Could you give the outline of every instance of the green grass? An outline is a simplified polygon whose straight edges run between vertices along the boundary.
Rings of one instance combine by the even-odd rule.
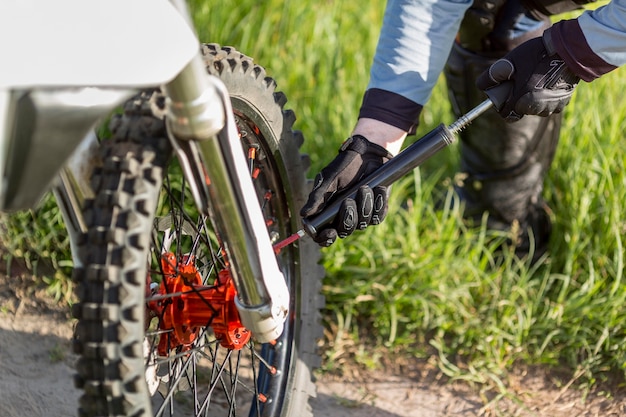
[[[624,372],[626,368],[625,287],[623,276],[625,221],[621,205],[626,199],[623,140],[626,107],[619,94],[626,86],[622,69],[590,85],[581,85],[566,113],[560,146],[545,185],[545,195],[554,212],[554,232],[549,255],[542,264],[533,268],[509,255],[500,264],[494,260],[493,249],[507,237],[481,228],[468,230],[456,211],[435,211],[436,201],[449,197],[458,157],[455,146],[436,155],[418,171],[394,186],[389,217],[382,225],[344,240],[324,251],[327,326],[336,332],[327,345],[326,367],[333,367],[340,333],[349,337],[355,344],[369,346],[373,354],[377,347],[388,346],[420,354],[434,348],[441,367],[449,376],[497,385],[512,365],[518,362],[568,367],[588,384],[605,377],[608,371]],[[306,140],[305,149],[312,158],[311,176],[333,158],[337,145],[348,135],[355,122],[379,30],[385,2],[356,3],[347,1],[299,2],[225,1],[214,7],[200,1],[192,3],[201,39],[235,46],[264,65],[288,96]],[[442,122],[452,122],[443,81],[423,113],[418,137]]]
[[[191,9],[194,13],[199,37],[202,41],[229,45],[254,58],[256,62],[264,66],[271,77],[275,78],[280,89],[286,92],[289,101],[288,106],[294,110],[298,118],[297,128],[306,134],[306,149],[310,155],[315,169],[320,168],[331,155],[329,150],[346,138],[357,118],[362,93],[367,85],[370,64],[376,43],[384,9],[384,1],[361,3],[346,1],[324,1],[316,2],[227,0],[219,2],[191,1]]]
[[[0,252],[7,269],[7,274],[20,273],[25,268],[41,279],[48,286],[49,292],[55,299],[70,302],[71,298],[71,286],[70,277],[72,264],[69,246],[69,241],[61,215],[52,196],[48,195],[43,200],[37,209],[9,214],[4,213],[0,214]]]
[[[456,145],[439,153],[421,168],[394,186],[389,217],[382,225],[357,234],[324,251],[323,262],[327,272],[324,289],[327,298],[326,323],[333,333],[326,343],[325,367],[337,366],[337,355],[346,338],[360,349],[357,358],[367,365],[386,347],[413,355],[435,354],[440,367],[448,376],[498,386],[516,362],[568,368],[587,387],[615,372],[623,376],[626,369],[626,281],[623,276],[626,217],[621,207],[626,198],[626,182],[624,140],[626,105],[619,94],[626,89],[623,69],[589,85],[579,85],[572,104],[567,108],[560,146],[545,185],[545,196],[554,212],[554,231],[548,258],[535,268],[506,254],[503,261],[494,260],[493,249],[507,237],[483,228],[467,229],[457,211],[435,211],[435,202],[448,197],[458,158]],[[305,135],[304,151],[312,157],[311,177],[333,157],[336,149],[354,126],[374,51],[385,2],[320,1],[306,2],[230,0],[217,2],[195,1],[191,3],[201,40],[230,45],[255,58],[277,82],[298,117],[297,126]],[[423,115],[417,138],[442,122],[452,122],[443,82],[439,84]],[[49,247],[40,250],[50,255]],[[26,229],[37,236],[38,230]]]

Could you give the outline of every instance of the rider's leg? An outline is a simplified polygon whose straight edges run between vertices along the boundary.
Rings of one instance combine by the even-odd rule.
[[[462,184],[456,188],[460,198],[466,204],[464,213],[467,218],[480,219],[485,211],[489,212],[488,227],[500,230],[520,230],[516,242],[516,252],[521,256],[532,250],[535,259],[546,250],[551,230],[551,225],[546,205],[541,196],[545,176],[551,164],[558,141],[561,122],[561,113],[548,117],[526,116],[516,123],[507,123],[493,110],[479,117],[464,131],[460,133],[461,171]],[[525,39],[540,35],[546,26],[538,24],[534,29],[509,42],[496,42],[492,31],[489,35],[490,42],[477,43],[475,52],[467,49],[470,45],[455,44],[446,69],[446,76],[450,97],[455,113],[460,116],[485,99],[484,93],[475,88],[475,79],[497,59]],[[503,50],[493,51],[494,44]]]

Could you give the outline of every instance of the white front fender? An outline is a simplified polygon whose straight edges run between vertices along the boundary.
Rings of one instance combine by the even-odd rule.
[[[166,0],[1,0],[0,6],[0,89],[41,87],[104,86],[127,87],[157,86],[171,80],[199,51],[198,41],[193,31],[174,7]]]

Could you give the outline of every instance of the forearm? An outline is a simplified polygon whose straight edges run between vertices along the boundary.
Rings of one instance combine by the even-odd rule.
[[[395,156],[401,149],[403,142],[407,135],[407,132],[401,129],[375,119],[365,118],[360,118],[357,123],[353,131],[352,135],[362,135],[370,141],[385,148],[389,152]]]

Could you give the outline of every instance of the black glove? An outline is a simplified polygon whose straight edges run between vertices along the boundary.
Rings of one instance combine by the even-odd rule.
[[[545,116],[560,112],[568,104],[579,79],[566,65],[553,48],[549,36],[542,37],[529,40],[514,49],[501,59],[497,61],[478,77],[476,84],[479,89],[486,90],[507,81],[511,81],[511,89],[503,103],[494,103],[500,115],[508,121],[517,121],[526,114]]]
[[[312,216],[322,211],[333,200],[333,196],[356,183],[374,171],[393,156],[382,147],[370,142],[364,137],[356,134],[345,141],[334,160],[323,169],[315,178],[314,187],[300,213],[303,218]],[[387,187],[376,187],[372,189],[368,186],[362,186],[358,191],[354,199],[347,198],[343,201],[339,211],[331,225],[319,231],[314,239],[320,246],[330,246],[338,236],[343,238],[349,235],[356,229],[363,230],[370,224],[375,225],[382,222],[387,212],[387,204],[388,192]]]

